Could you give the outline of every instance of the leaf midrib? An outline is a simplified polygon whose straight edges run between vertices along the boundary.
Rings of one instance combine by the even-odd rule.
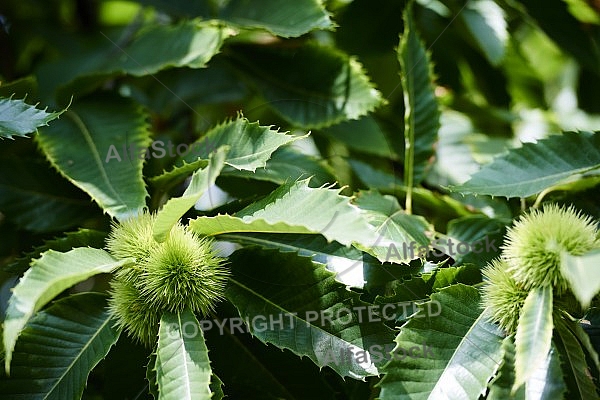
[[[84,354],[92,342],[102,333],[104,333],[105,328],[108,324],[111,319],[109,315],[105,311],[103,314],[105,320],[96,331],[85,344],[84,346],[78,354],[78,357],[74,358],[69,366],[65,369],[65,373],[60,376],[44,397],[44,399],[48,399],[52,395],[54,391],[74,365],[80,360],[82,354]]]
[[[100,155],[98,152],[94,142],[87,127],[83,121],[78,114],[70,110],[65,113],[74,123],[82,134],[89,148],[92,153],[93,158],[97,168],[100,172],[103,181],[110,191],[120,203],[122,205],[128,205],[123,200],[120,195],[114,187],[111,182],[105,170],[102,165],[103,165]]]
[[[253,295],[264,301],[265,305],[269,305],[274,308],[285,313],[287,315],[292,316],[295,320],[299,321],[317,331],[324,332],[327,336],[332,337],[352,346],[360,347],[352,343],[345,340],[318,326],[312,324],[301,318],[293,312],[287,310],[260,294],[236,280],[232,278],[228,279],[233,282]],[[293,349],[290,349],[295,353],[297,352]],[[251,329],[253,327],[248,327]]]
[[[450,368],[458,354],[460,349],[463,347],[466,342],[470,342],[472,346],[478,347],[469,339],[469,335],[472,333],[476,326],[480,326],[478,325],[487,318],[486,313],[482,312],[473,322],[470,327],[461,339],[459,343],[448,362],[442,371],[435,385],[430,392],[430,394],[435,391],[437,387],[444,383],[442,379],[444,375]],[[490,359],[500,366],[501,362],[499,362],[493,359],[488,355]],[[462,366],[464,370],[467,367]]]

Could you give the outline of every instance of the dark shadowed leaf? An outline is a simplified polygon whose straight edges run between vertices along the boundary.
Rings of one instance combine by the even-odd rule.
[[[272,108],[293,125],[307,129],[328,126],[346,120],[358,119],[374,109],[382,103],[381,95],[373,86],[361,65],[353,58],[336,49],[311,43],[299,47],[279,46],[236,46],[233,52],[227,54],[243,76],[255,85],[256,89],[267,101],[266,106]]]
[[[89,372],[104,358],[112,346],[117,341],[120,332],[113,327],[114,323],[106,307],[106,296],[94,293],[86,293],[74,295],[58,301],[47,309],[39,313],[31,319],[22,333],[13,353],[10,377],[5,377],[0,380],[0,391],[3,399],[32,399],[77,400],[81,398]]]

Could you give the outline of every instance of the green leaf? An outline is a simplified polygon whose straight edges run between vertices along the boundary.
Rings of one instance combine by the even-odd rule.
[[[368,305],[359,300],[359,295],[346,289],[344,285],[335,281],[334,274],[311,262],[309,258],[290,253],[281,253],[271,250],[243,249],[235,252],[229,258],[232,274],[226,292],[227,299],[236,307],[251,333],[264,343],[271,343],[280,348],[290,349],[296,355],[307,356],[319,367],[329,366],[342,377],[349,376],[358,379],[377,374],[383,360],[382,353],[377,361],[374,347],[389,344],[393,337],[390,330],[379,320],[370,320],[365,310]],[[259,265],[261,270],[261,279],[255,278],[255,269]],[[360,360],[361,351],[365,360]]]
[[[377,240],[366,247],[360,242],[358,247],[371,252],[381,261],[398,263],[407,262],[416,258],[424,258],[426,254],[420,254],[420,250],[428,248],[430,241],[425,232],[429,228],[429,224],[423,217],[406,214],[401,208],[396,198],[388,195],[382,195],[375,191],[360,191],[353,203],[361,209],[364,217],[377,232]]]
[[[473,263],[477,265],[483,265],[500,255],[500,249],[502,244],[505,231],[505,224],[500,220],[489,218],[483,215],[473,215],[452,220],[448,225],[447,237],[452,240],[457,246],[454,250],[448,249],[448,254],[455,260],[455,264]],[[459,252],[458,244],[463,243],[468,245],[467,252]]]
[[[65,253],[50,250],[44,253],[42,257],[33,261],[31,267],[18,282],[9,301],[4,322],[4,348],[6,352],[5,365],[6,370],[9,371],[13,349],[18,337],[26,323],[33,314],[60,293],[73,285],[99,273],[108,273],[119,267],[131,263],[130,259],[117,261],[104,250],[89,248],[77,248]]]
[[[8,138],[11,139],[15,136],[19,136],[26,137],[28,133],[36,132],[40,126],[47,126],[49,122],[59,117],[65,110],[58,112],[46,112],[46,109],[42,110],[28,104],[21,100],[14,100],[12,98],[0,98],[0,139]]]
[[[211,382],[209,387],[212,394],[211,398],[215,400],[219,400],[224,399],[225,395],[222,389],[223,383],[219,377],[213,373],[211,376]]]
[[[326,163],[312,156],[306,155],[298,150],[292,145],[280,147],[272,153],[271,157],[266,163],[264,168],[258,168],[254,172],[243,170],[230,170],[223,172],[223,175],[248,178],[252,179],[268,181],[281,185],[294,180],[303,179],[308,177],[312,177],[311,181],[314,185],[319,186],[332,183],[336,181],[333,170]]]
[[[233,0],[225,3],[224,7],[218,12],[218,18],[243,27],[264,29],[276,35],[284,37],[297,37],[316,29],[332,29],[334,25],[322,3],[317,0],[296,0],[292,1],[268,0],[249,1],[243,0]]]
[[[510,336],[504,339],[502,347],[504,351],[503,363],[496,378],[491,382],[488,400],[504,400],[509,398],[516,400],[526,400],[563,399],[566,390],[557,349],[553,346],[545,363],[540,366],[536,371],[534,371],[528,381],[513,394],[511,390],[513,385],[515,376],[514,371],[515,347],[513,342],[514,338]]]
[[[236,234],[223,234],[219,239],[244,245],[255,245],[267,249],[276,249],[282,252],[294,252],[301,256],[311,257],[313,261],[327,265],[327,269],[336,273],[336,279],[349,286],[362,288],[364,284],[364,270],[370,268],[374,269],[381,268],[381,263],[374,258],[366,255],[356,248],[343,246],[336,242],[328,243],[324,237],[320,235],[278,234],[248,233]]]
[[[36,136],[40,147],[57,170],[74,184],[86,192],[111,216],[121,220],[141,213],[144,208],[147,194],[142,176],[143,155],[151,140],[145,113],[129,100],[112,96],[108,97],[97,96],[77,102],[66,114],[65,117]]]
[[[317,0],[297,0],[291,1],[269,0],[256,0],[252,1],[242,0],[219,1],[209,0],[191,2],[184,0],[167,1],[163,0],[143,0],[142,4],[150,4],[160,8],[169,13],[180,16],[192,17],[217,18],[243,28],[256,28],[265,30],[275,35],[286,37],[297,37],[317,29],[330,29],[335,26],[321,2]]]
[[[471,179],[462,185],[453,187],[453,189],[464,193],[485,194],[496,196],[517,197],[528,197],[558,183],[564,183],[569,177],[594,170],[600,167],[600,134],[589,132],[568,132],[561,135],[551,136],[536,143],[524,143],[522,147],[510,150],[505,154],[496,158],[471,177]]]
[[[175,184],[180,182],[184,180],[191,174],[197,170],[205,168],[208,164],[208,159],[198,158],[197,160],[189,163],[184,161],[178,166],[174,167],[169,171],[165,171],[161,174],[150,178],[151,183],[156,186],[166,186],[170,184]]]
[[[600,262],[600,251],[596,250],[580,256],[574,256],[567,253],[562,253],[561,266],[561,273],[570,284],[570,288],[581,304],[583,308],[587,308],[594,297],[600,290],[600,277],[597,269]]]
[[[394,323],[394,327],[402,327],[418,309],[418,304],[427,301],[430,295],[446,287],[459,283],[467,285],[473,285],[481,282],[481,274],[478,268],[471,265],[459,267],[445,267],[439,264],[429,264],[424,263],[421,271],[414,272],[403,266],[403,271],[396,271],[394,275],[388,270],[388,281],[379,292],[375,299],[374,303],[381,306],[403,304],[402,312],[397,314]],[[431,306],[442,307],[436,303],[431,303]]]
[[[503,358],[497,374],[489,385],[490,390],[486,400],[504,400],[509,398],[513,400],[526,400],[525,393],[525,387],[520,387],[516,392],[512,393],[512,387],[514,383],[515,374],[514,373],[515,352],[514,337],[512,336],[507,336],[502,343]]]
[[[383,102],[381,95],[370,82],[361,65],[353,58],[334,48],[326,47],[311,42],[300,46],[236,46],[228,56],[241,73],[255,86],[257,91],[264,97],[270,107],[295,126],[308,129],[328,126],[349,119],[358,119],[373,110]]]
[[[373,230],[362,216],[358,208],[350,204],[350,198],[339,195],[339,189],[317,188],[309,188],[309,179],[288,183],[281,186],[265,198],[241,210],[233,216],[221,215],[214,217],[200,217],[190,222],[190,227],[200,235],[216,235],[225,233],[246,231],[253,232],[306,233],[321,233],[329,240],[335,240],[345,245],[349,245],[355,241],[363,241],[368,243],[370,239],[375,239]]]
[[[199,235],[216,235],[235,232],[290,233],[306,233],[321,234],[329,241],[334,240],[344,245],[356,244],[365,251],[373,252],[380,261],[390,261],[397,262],[407,259],[417,258],[418,254],[391,253],[391,248],[400,246],[404,243],[429,244],[424,232],[427,223],[420,217],[403,215],[396,200],[389,196],[385,197],[374,193],[361,193],[355,204],[350,203],[351,198],[339,195],[339,190],[322,187],[312,188],[308,186],[308,179],[283,185],[265,198],[241,210],[233,216],[227,215],[220,215],[213,217],[200,217],[190,222],[190,227]]]
[[[194,109],[199,105],[214,105],[223,103],[228,104],[235,102],[241,102],[247,96],[249,91],[247,87],[221,58],[215,57],[210,61],[210,67],[197,69],[183,68],[172,69],[161,71],[154,75],[135,80],[135,88],[141,91],[133,94],[135,99],[148,106],[151,111],[170,120],[176,119],[180,113],[188,113],[190,105]]]
[[[247,398],[248,393],[259,393],[263,399],[308,399],[312,398],[327,399],[335,397],[335,391],[327,381],[331,376],[325,377],[309,358],[298,358],[290,350],[283,351],[274,346],[266,346],[261,342],[252,338],[248,333],[234,306],[227,302],[219,305],[218,316],[213,319],[200,321],[204,329],[205,341],[210,344],[211,365],[214,379],[216,375],[226,383],[223,388],[229,398]],[[214,389],[213,399],[218,394]]]
[[[0,210],[6,217],[21,228],[35,232],[55,232],[71,228],[82,223],[99,209],[90,206],[89,198],[85,194],[65,180],[57,173],[43,160],[12,155],[0,158],[0,170],[7,172],[0,174]]]
[[[504,12],[502,8],[492,0],[476,0],[468,3],[459,15],[470,33],[470,38],[474,39],[481,51],[492,65],[498,66],[504,58],[507,42],[509,37]]]
[[[405,112],[404,117],[404,138],[405,144],[404,167],[404,182],[409,191],[407,195],[407,210],[411,213],[411,193],[412,187],[422,181],[431,166],[431,160],[434,153],[434,144],[437,140],[438,134],[440,114],[434,91],[433,80],[433,70],[431,64],[430,57],[416,31],[413,19],[412,2],[409,2],[403,15],[404,29],[398,49],[398,60],[400,64]]]
[[[235,232],[282,233],[318,233],[318,230],[313,230],[304,226],[298,225],[291,225],[287,222],[276,222],[272,223],[262,219],[256,218],[248,219],[244,219],[225,214],[212,217],[199,217],[194,220],[190,220],[190,228],[195,232],[200,235],[212,236]]]
[[[202,68],[219,50],[224,40],[234,33],[229,29],[210,22],[193,21],[184,21],[176,25],[167,25],[155,24],[148,28],[141,30],[128,46],[123,49],[110,59],[104,59],[101,70],[105,73],[122,73],[137,76],[145,76],[166,68],[175,67]],[[114,58],[118,58],[119,62],[114,63]]]
[[[201,68],[218,52],[225,39],[233,34],[232,29],[210,22],[202,22],[193,20],[182,22],[176,25],[154,24],[137,32],[133,38],[123,44],[123,39],[111,38],[105,35],[99,39],[101,44],[93,47],[90,51],[67,55],[57,62],[44,65],[39,74],[40,85],[49,94],[53,94],[56,87],[60,88],[60,94],[72,93],[76,88],[78,93],[97,87],[107,78],[123,75],[143,76],[150,75],[167,68],[178,67]],[[126,31],[123,35],[132,35]],[[65,70],[71,71],[65,75]]]
[[[165,240],[171,229],[179,220],[200,198],[208,188],[214,184],[222,169],[223,168],[228,148],[223,146],[210,156],[208,164],[205,168],[199,170],[194,173],[188,186],[181,197],[173,198],[169,199],[162,209],[158,212],[153,231],[153,235],[156,241],[161,242]]]
[[[159,400],[202,400],[211,398],[211,391],[209,387],[212,375],[208,353],[201,327],[193,313],[186,309],[182,312],[177,314],[165,312],[160,322],[158,344],[156,355],[156,371],[159,395]]]
[[[44,244],[37,246],[31,251],[25,254],[8,265],[5,270],[10,273],[21,274],[27,270],[32,259],[38,258],[46,251],[50,249],[61,252],[66,252],[78,247],[86,247],[101,248],[105,245],[106,232],[89,229],[81,228],[76,231],[70,232],[65,232],[64,236],[44,241]]]
[[[562,372],[560,358],[557,350],[553,345],[545,363],[532,374],[530,378],[526,383],[526,399],[529,400],[559,399],[563,397],[566,391],[566,387]]]
[[[289,170],[289,166],[282,171],[274,174],[259,170],[256,168],[265,168],[273,153],[284,146],[306,136],[293,136],[273,130],[270,126],[260,126],[258,122],[251,123],[241,116],[234,120],[226,122],[213,128],[205,135],[190,145],[190,152],[179,159],[172,169],[152,178],[151,182],[156,186],[164,186],[179,182],[192,172],[207,165],[206,160],[213,151],[226,145],[229,149],[224,162],[232,168],[222,173],[235,176],[246,176],[272,180],[273,175],[281,177],[283,173]],[[277,162],[289,161],[277,158]]]
[[[562,319],[557,319],[554,339],[561,359],[564,377],[569,392],[570,398],[591,399],[599,399],[595,386],[590,373],[582,347],[575,336],[567,326]]]
[[[369,115],[356,120],[346,121],[326,128],[319,131],[318,133],[325,136],[342,142],[350,148],[357,151],[394,160],[401,159],[395,151],[376,119]]]
[[[156,353],[151,353],[149,357],[148,363],[146,367],[146,379],[148,382],[148,390],[149,394],[154,398],[152,399],[158,400],[159,396],[159,392],[157,380],[156,361],[157,358]]]
[[[515,379],[513,390],[518,388],[532,377],[533,373],[547,363],[552,342],[553,320],[552,315],[553,299],[552,288],[546,287],[533,289],[527,296],[520,315],[515,338],[516,353],[515,358]]]
[[[591,4],[589,4],[584,0],[568,0],[564,1],[568,4],[568,11],[581,22],[591,24],[600,25],[600,17],[597,10],[593,8]]]
[[[485,393],[489,379],[495,374],[502,357],[502,334],[498,327],[488,321],[486,314],[480,309],[480,296],[477,289],[460,284],[445,288],[431,296],[432,302],[420,305],[418,313],[404,326],[396,339],[395,356],[384,368],[385,375],[378,385],[381,389],[380,398],[384,400],[389,399],[471,399],[476,400]],[[408,357],[400,359],[403,354],[400,349],[407,351],[414,346],[428,348],[427,353],[420,357]],[[430,309],[438,310],[436,316]],[[427,306],[437,303],[437,307]]]
[[[583,24],[570,14],[568,10],[567,1],[559,0],[523,0],[522,3],[525,8],[527,13],[545,33],[551,39],[566,52],[571,54],[582,66],[600,75],[600,54],[598,50],[600,47],[600,34],[599,27],[587,24]],[[562,29],[555,29],[558,25]]]
[[[587,354],[594,364],[596,370],[600,370],[600,360],[597,352],[594,347],[591,340],[590,336],[582,327],[579,320],[568,320],[564,319],[560,321],[565,323],[567,327],[573,334],[581,344],[584,349],[585,349]]]
[[[376,297],[374,302],[379,305],[404,303],[408,302],[413,303],[409,309],[398,315],[397,321],[400,322],[407,320],[416,310],[416,302],[421,302],[426,300],[431,294],[444,288],[458,283],[469,285],[473,285],[481,282],[481,275],[478,268],[474,266],[464,266],[460,267],[449,267],[437,268],[432,271],[419,271],[418,275],[414,276],[410,276],[407,270],[404,274],[397,273],[398,276],[389,276],[392,278],[385,286],[385,293]]]
[[[77,400],[81,398],[89,373],[107,354],[118,338],[120,333],[116,328],[106,307],[106,295],[94,293],[83,293],[61,299],[45,310],[38,313],[31,319],[22,333],[13,353],[11,375],[0,380],[0,391],[4,399],[34,399]]]
[[[205,135],[190,146],[197,148],[197,152],[191,152],[180,160],[189,163],[195,162],[199,157],[206,158],[214,150],[226,145],[230,147],[225,160],[226,164],[238,170],[254,171],[258,168],[264,167],[274,151],[283,146],[306,136],[294,136],[285,134],[273,129],[269,126],[260,126],[258,122],[251,123],[245,118],[240,116],[234,120],[226,122],[213,128]]]
[[[370,189],[375,189],[385,193],[394,193],[402,184],[402,179],[394,175],[392,171],[374,168],[371,164],[354,159],[349,159],[348,162],[352,168],[358,179]]]

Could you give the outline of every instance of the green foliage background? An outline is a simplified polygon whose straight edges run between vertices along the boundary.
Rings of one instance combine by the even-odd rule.
[[[439,238],[470,243],[488,238],[500,245],[505,230],[521,212],[548,202],[571,205],[597,220],[600,216],[600,133],[600,9],[597,2],[581,0],[416,0],[181,0],[169,1],[49,0],[4,0],[0,8],[0,304],[3,314],[3,357],[6,371],[0,380],[0,398],[113,399],[291,398],[360,399],[598,398],[598,339],[590,339],[579,322],[585,320],[598,330],[597,296],[585,310],[559,312],[550,292],[532,291],[515,339],[490,322],[480,304],[481,268],[500,254],[497,247],[458,255],[448,248],[422,255],[402,252],[402,244],[428,245]],[[122,221],[143,211],[159,212],[154,238],[161,242],[179,219],[200,235],[213,237],[227,252],[231,276],[224,300],[213,315],[163,314],[155,349],[145,349],[115,327],[105,305],[110,274],[132,260],[115,260],[103,249],[112,221]],[[376,345],[406,348],[425,343],[432,345],[434,357],[360,363],[353,359],[331,364],[326,351],[367,350]],[[190,339],[183,328],[201,326],[202,318],[218,321],[279,313],[297,318],[295,326],[262,331],[246,325],[247,334],[213,328]],[[412,304],[414,310],[392,320],[366,321],[356,314],[326,322],[302,319],[310,311],[334,313],[341,308],[381,307],[402,302]],[[597,254],[565,260],[564,264],[589,298],[598,291]],[[427,304],[441,304],[441,314],[429,317]],[[184,155],[177,149],[197,149]]]

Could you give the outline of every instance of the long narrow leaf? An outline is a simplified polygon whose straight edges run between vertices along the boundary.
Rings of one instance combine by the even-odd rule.
[[[552,288],[547,287],[533,289],[527,296],[520,315],[515,338],[516,353],[515,358],[515,379],[514,388],[515,390],[530,379],[533,373],[547,363],[551,346],[553,326],[552,312],[553,300]]]
[[[29,318],[38,310],[60,293],[73,285],[99,273],[107,273],[130,262],[129,259],[117,261],[104,250],[89,248],[77,248],[65,253],[50,250],[44,253],[41,258],[34,260],[31,267],[20,280],[14,289],[7,307],[3,333],[5,354],[5,368],[9,372],[13,349],[18,337]]]
[[[371,252],[381,261],[401,262],[417,258],[418,252],[401,252],[406,245],[421,246],[429,244],[425,232],[427,225],[423,218],[407,215],[401,210],[396,200],[390,196],[382,196],[374,192],[363,192],[353,203],[351,198],[339,194],[339,190],[322,187],[318,188],[309,188],[308,179],[283,185],[265,198],[239,211],[235,216],[223,215],[212,217],[200,217],[190,222],[190,227],[200,235],[215,235],[237,232],[304,233],[321,234],[329,241],[334,240],[344,245],[357,244],[363,250]]]
[[[561,319],[556,322],[555,340],[561,359],[565,381],[570,394],[574,398],[595,400],[600,399],[590,373],[582,347],[575,336]]]
[[[182,196],[177,198],[171,198],[158,213],[154,227],[153,236],[158,242],[162,242],[168,235],[168,233],[177,222],[200,198],[209,187],[214,184],[224,165],[228,147],[222,147],[210,156],[208,164],[206,167],[195,172],[192,176],[191,181]]]
[[[210,383],[212,374],[207,349],[201,327],[192,312],[186,310],[177,314],[166,312],[161,319],[159,331],[158,346],[156,357],[156,372],[159,396],[159,400],[207,400],[211,399]]]
[[[410,200],[412,186],[418,184],[424,177],[427,170],[431,165],[431,159],[439,125],[440,114],[432,83],[433,79],[433,71],[431,66],[430,57],[418,35],[413,20],[411,0],[406,8],[404,14],[404,29],[398,50],[398,59],[400,63],[405,109],[405,126],[404,130],[405,142],[404,173],[404,182],[409,191],[407,195],[407,210],[411,211]]]
[[[60,97],[67,98],[74,93],[81,94],[99,86],[108,78],[125,75],[146,76],[168,68],[177,67],[202,68],[220,49],[225,39],[234,34],[233,29],[211,21],[187,20],[177,24],[155,24],[149,25],[135,33],[132,39],[125,42],[115,34],[99,34],[97,44],[88,50],[73,51],[55,62],[43,64],[38,74],[41,91],[48,94],[58,93]],[[128,26],[120,35],[131,36]]]
[[[518,197],[526,197],[536,194],[553,185],[563,182],[571,176],[594,170],[600,167],[600,133],[584,132],[575,133],[569,132],[561,135],[552,136],[534,143],[524,143],[522,147],[510,150],[505,154],[496,158],[471,177],[471,179],[462,185],[453,187],[453,189],[464,193],[485,194],[495,196]]]

